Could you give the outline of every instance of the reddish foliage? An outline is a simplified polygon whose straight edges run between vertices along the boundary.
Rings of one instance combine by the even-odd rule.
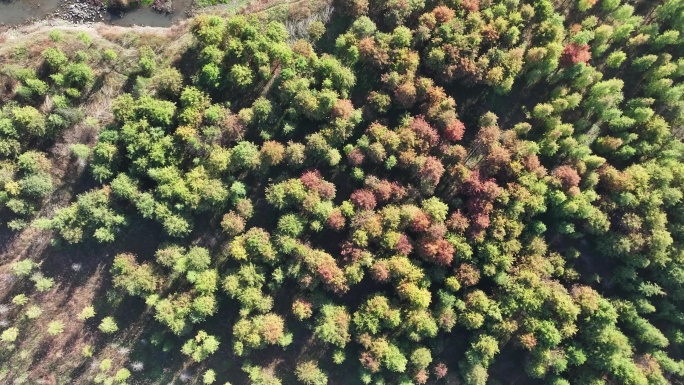
[[[478,283],[480,278],[480,273],[476,266],[469,264],[465,263],[460,265],[456,272],[456,277],[463,285],[468,286],[472,286]]]
[[[299,283],[305,288],[309,287],[313,282],[313,278],[311,275],[307,274],[304,275],[299,278]]]
[[[486,156],[482,168],[484,168],[489,175],[494,175],[499,174],[501,169],[507,169],[511,162],[511,154],[509,150],[502,146],[496,145],[491,148],[489,153]]]
[[[381,49],[377,47],[374,38],[370,37],[367,37],[362,39],[359,43],[359,50],[360,56],[368,61],[374,65],[381,66],[385,64],[389,61],[389,57],[388,53]]]
[[[316,272],[323,283],[324,283],[335,292],[345,292],[348,288],[345,281],[344,273],[336,264],[333,258],[326,258],[317,265]]]
[[[447,366],[443,363],[438,363],[434,368],[435,374],[438,379],[444,378],[446,375],[448,371],[448,370]]]
[[[341,245],[341,250],[340,254],[344,257],[347,262],[358,262],[362,257],[363,259],[363,254],[364,250],[359,248],[355,247],[353,243],[349,241],[344,241]]]
[[[485,25],[481,30],[481,34],[483,37],[483,39],[489,42],[494,42],[499,39],[499,33],[496,28],[492,25]]]
[[[475,214],[472,219],[472,233],[476,235],[480,234],[486,229],[490,226],[491,222],[488,214],[482,213],[479,214]],[[487,211],[492,211],[488,207]]]
[[[392,182],[391,186],[392,188],[392,193],[394,197],[395,200],[400,200],[406,197],[407,193],[406,189],[403,186],[396,182]]]
[[[455,76],[464,78],[469,84],[475,84],[483,79],[484,70],[479,67],[477,62],[467,57],[461,57],[457,59],[457,63],[455,67]]]
[[[439,182],[444,171],[444,167],[439,159],[432,156],[428,156],[419,171],[419,176],[426,181],[430,182],[432,185],[436,186]]]
[[[527,170],[534,173],[540,178],[546,175],[546,170],[541,163],[537,155],[532,154],[524,158],[523,163]]]
[[[347,99],[338,99],[332,111],[333,116],[337,118],[347,119],[351,116],[354,111],[354,107],[351,101]]]
[[[468,196],[480,198],[492,201],[499,197],[503,193],[503,189],[497,185],[494,179],[482,180],[478,171],[473,171],[470,176],[469,179],[464,182],[464,191]]]
[[[413,249],[413,247],[410,240],[408,236],[404,234],[402,234],[395,248],[397,252],[403,255],[409,255]]]
[[[423,369],[416,374],[414,378],[416,382],[417,383],[423,385],[421,384],[426,384],[429,378],[429,374],[428,374],[427,370]]]
[[[448,22],[454,18],[455,14],[453,10],[446,6],[437,6],[433,11],[436,20],[442,23],[444,23]]]
[[[330,228],[337,231],[341,230],[344,228],[346,220],[344,216],[340,210],[334,210],[329,216],[325,224]]]
[[[570,43],[564,47],[560,59],[560,64],[566,67],[580,63],[584,63],[588,62],[591,58],[591,54],[589,45],[579,45],[575,43]]]
[[[528,333],[519,336],[519,340],[522,346],[525,348],[530,351],[537,345],[537,340],[533,333]]]
[[[334,198],[336,191],[335,185],[333,183],[322,180],[321,179],[321,183],[318,187],[317,191],[321,198],[326,199],[330,199]]]
[[[417,91],[415,85],[411,82],[407,81],[398,86],[394,91],[394,95],[397,103],[404,108],[409,108],[415,103]]]
[[[582,30],[582,25],[577,23],[575,23],[571,25],[569,29],[570,35],[572,36],[576,34]]]
[[[454,247],[446,240],[442,238],[424,237],[419,241],[417,250],[420,257],[426,260],[442,266],[448,266],[453,262]]]
[[[321,198],[326,199],[330,199],[334,198],[336,191],[335,185],[322,179],[319,170],[314,170],[312,171],[307,171],[300,177],[300,181],[304,184],[306,188],[318,194]]]
[[[443,311],[439,316],[438,320],[439,324],[444,326],[448,326],[448,328],[453,327],[455,324],[457,320],[456,321],[456,316],[453,312],[447,311]]]
[[[284,323],[282,319],[278,316],[268,316],[268,315],[264,317],[263,332],[263,336],[266,341],[270,344],[274,344],[278,342],[283,336],[284,332]]]
[[[459,141],[462,139],[465,132],[465,126],[460,120],[456,119],[450,123],[443,131],[443,135],[446,140],[453,141]]]
[[[390,199],[392,195],[393,192],[392,185],[389,181],[384,180],[379,183],[379,184],[375,186],[374,190],[373,190],[378,198],[382,201],[386,201]]]
[[[480,128],[476,136],[474,143],[475,147],[482,147],[488,151],[495,146],[498,142],[501,136],[501,130],[496,126],[486,126]]]
[[[294,313],[307,314],[310,316],[312,314],[313,304],[309,300],[302,298],[296,298],[293,302],[292,308]]]
[[[601,149],[606,152],[614,151],[618,150],[621,145],[623,144],[623,140],[619,138],[609,136],[605,136],[600,138],[598,143]]]
[[[376,205],[376,199],[374,194],[370,190],[364,189],[358,189],[352,193],[350,198],[354,204],[358,207],[369,210],[373,210]]]
[[[434,29],[437,21],[434,14],[432,13],[423,13],[425,14],[421,15],[419,19],[421,26],[423,26],[430,30]]]
[[[465,9],[471,12],[475,12],[479,11],[479,8],[480,0],[462,0],[461,2],[461,6]]]
[[[356,167],[356,166],[360,166],[363,162],[365,157],[362,151],[358,148],[353,148],[347,156],[348,161],[350,165]]]
[[[445,104],[455,107],[455,102],[452,98],[449,102],[450,97],[447,96],[446,92],[443,87],[435,86],[431,79],[424,78],[420,78],[419,83],[425,88],[423,92],[426,93],[424,97],[428,110],[432,108],[440,109],[446,107]],[[450,102],[453,101],[453,104]]]
[[[318,170],[307,171],[302,174],[299,180],[304,184],[307,189],[314,190],[316,189],[321,180],[321,174]]]
[[[441,238],[446,236],[448,231],[447,227],[442,223],[436,222],[438,223],[434,223],[428,228],[427,232],[431,238]]]
[[[372,178],[367,178],[366,184],[373,192],[379,201],[385,201],[389,200],[392,196],[393,192],[393,184],[386,180],[379,180],[374,177]]]
[[[572,289],[571,294],[574,300],[583,308],[588,310],[592,312],[599,308],[600,295],[595,290],[588,286],[573,285]]]
[[[379,261],[374,264],[371,269],[371,274],[373,279],[378,282],[387,282],[390,278],[391,274],[390,269],[388,265],[385,261]]]
[[[580,187],[574,186],[567,190],[568,195],[572,197],[578,196],[581,192],[579,188]]]
[[[377,360],[375,358],[371,352],[362,352],[361,355],[360,361],[363,366],[370,371],[374,373],[378,372],[380,369],[380,362]]]
[[[555,169],[552,173],[553,176],[559,179],[564,189],[568,190],[573,187],[577,187],[581,180],[581,178],[576,170],[570,166],[564,165]]]
[[[600,177],[600,186],[607,189],[612,192],[622,192],[628,190],[631,183],[631,176],[629,173],[620,171],[608,164],[603,164],[598,170]]]
[[[411,220],[411,228],[416,232],[423,232],[427,231],[431,224],[430,217],[425,213],[421,211],[418,211]]]
[[[430,147],[436,145],[439,141],[439,135],[436,129],[431,126],[424,118],[422,115],[421,115],[413,119],[410,127],[413,132]]]
[[[337,267],[332,265],[334,264],[328,261],[326,261],[317,266],[317,272],[319,276],[320,276],[323,281],[327,283],[331,282],[335,274],[335,271]]]
[[[246,130],[246,126],[242,122],[236,115],[226,114],[222,120],[218,123],[218,127],[220,128],[223,135],[223,141],[228,142],[240,141],[244,136]]]
[[[461,234],[468,228],[469,224],[468,218],[462,214],[460,210],[455,211],[457,212],[452,213],[446,223],[449,229],[456,232],[461,233]]]
[[[285,146],[277,141],[267,141],[263,143],[261,149],[262,161],[267,165],[276,165],[282,162],[285,152]]]
[[[366,57],[368,58],[373,56],[375,51],[375,40],[371,37],[364,37],[364,38],[360,40],[358,44],[359,52],[360,53],[362,57]]]
[[[293,44],[293,51],[298,54],[308,58],[312,56],[314,52],[311,44],[304,40],[299,40]]]

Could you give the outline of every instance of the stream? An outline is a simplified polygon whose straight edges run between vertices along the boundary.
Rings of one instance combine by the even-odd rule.
[[[158,27],[167,27],[182,19],[187,17],[193,6],[193,0],[173,0],[173,13],[168,14],[155,11],[148,7],[140,7],[131,9],[125,12],[109,12],[101,7],[94,6],[87,0],[0,0],[0,25],[11,26],[16,26],[52,17],[77,23],[100,22],[121,26],[130,26],[134,25]]]

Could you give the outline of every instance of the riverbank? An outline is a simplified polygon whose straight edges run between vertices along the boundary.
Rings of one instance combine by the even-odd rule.
[[[181,20],[191,16],[195,8],[195,0],[175,0],[166,3],[168,6],[158,10],[143,6],[122,11],[116,10],[109,10],[98,1],[86,0],[0,0],[0,30],[26,25],[42,20],[59,19],[75,24],[90,24],[100,22],[114,25],[125,26],[140,25],[158,27],[167,27]]]

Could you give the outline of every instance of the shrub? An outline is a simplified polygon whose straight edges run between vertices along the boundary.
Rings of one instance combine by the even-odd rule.
[[[73,156],[80,160],[85,160],[89,158],[91,153],[91,148],[85,144],[78,143],[76,144],[72,144],[70,147],[70,152],[71,152]]]
[[[114,380],[119,383],[125,383],[126,379],[127,381],[131,375],[130,371],[129,370],[125,368],[121,368],[116,372],[114,376]]]
[[[241,233],[245,230],[245,220],[239,215],[232,211],[226,214],[225,214],[221,222],[221,226],[226,233],[231,236],[237,235]]]
[[[0,335],[0,340],[4,342],[10,343],[15,342],[17,338],[19,333],[19,329],[16,327],[12,327],[5,329]]]
[[[202,382],[207,385],[212,384],[216,381],[216,374],[214,370],[210,369],[206,371],[205,371],[202,377]]]
[[[38,110],[31,106],[26,106],[22,107],[13,108],[12,113],[14,122],[21,133],[35,137],[40,137],[46,135],[46,118]]]
[[[140,49],[140,58],[138,62],[142,76],[149,77],[153,74],[156,68],[155,54],[153,50],[149,47],[145,46]]]
[[[183,86],[183,75],[175,68],[165,68],[157,72],[157,73],[153,78],[153,83],[159,95],[165,97],[175,97],[179,96]]]
[[[36,289],[40,292],[45,292],[50,290],[54,285],[54,279],[52,278],[45,277],[41,275],[37,275],[39,276],[33,277],[32,278],[35,284]]]
[[[216,337],[209,335],[203,331],[199,331],[194,339],[189,340],[182,346],[182,353],[191,356],[194,361],[200,362],[207,358],[210,355],[217,351],[219,346],[219,341]]]
[[[320,369],[315,361],[307,361],[302,363],[298,364],[295,370],[295,374],[297,378],[302,384],[307,385],[323,385],[327,384],[328,379],[326,374]]]
[[[18,306],[22,306],[28,303],[29,299],[28,298],[25,294],[21,294],[14,296],[12,300],[12,303]]]
[[[51,175],[41,173],[28,176],[19,180],[19,184],[21,188],[22,194],[30,198],[39,199],[45,198],[51,194],[53,190],[53,185]]]
[[[34,305],[28,307],[26,313],[26,317],[29,319],[35,319],[39,317],[42,315],[42,311],[38,306]]]
[[[103,59],[107,61],[112,62],[118,57],[118,55],[115,50],[110,49],[106,49],[103,53]]]
[[[98,327],[98,329],[104,333],[109,334],[113,333],[119,330],[119,328],[115,321],[113,317],[105,317],[101,322]]]
[[[94,317],[96,313],[93,306],[88,306],[84,308],[83,308],[81,312],[79,313],[78,318],[81,320],[86,320]]]
[[[64,324],[62,321],[58,320],[54,320],[54,321],[49,322],[47,331],[49,335],[54,336],[61,334],[64,330]]]
[[[37,265],[36,263],[29,259],[24,259],[14,263],[11,267],[11,272],[15,275],[19,277],[25,277],[31,274],[33,270]]]
[[[85,90],[94,80],[95,75],[93,70],[87,64],[83,63],[75,63],[67,66],[64,72],[65,81],[68,86],[81,90]]]

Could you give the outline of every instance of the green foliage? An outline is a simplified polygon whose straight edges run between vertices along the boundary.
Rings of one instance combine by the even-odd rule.
[[[87,306],[79,313],[78,318],[82,320],[86,320],[92,318],[96,315],[94,308],[91,306]]]
[[[36,221],[36,226],[42,229],[54,229],[67,243],[78,243],[82,241],[84,236],[91,236],[99,242],[110,242],[114,241],[116,231],[126,223],[126,218],[110,207],[111,192],[110,188],[106,188],[85,193],[79,196],[74,204],[65,208],[58,209],[52,218]]]
[[[321,309],[319,314],[316,319],[314,333],[317,338],[324,342],[343,348],[350,339],[349,325],[351,320],[349,315],[344,307],[330,304],[325,304]]]
[[[0,335],[0,341],[1,341],[5,343],[12,343],[16,341],[18,337],[19,333],[19,329],[16,327],[10,327],[4,330],[3,330],[1,334]]]
[[[315,361],[306,361],[297,365],[295,370],[295,374],[300,383],[307,385],[323,385],[327,384],[328,380],[327,375],[320,369]]]
[[[205,384],[213,384],[216,380],[216,374],[214,370],[210,369],[206,371],[205,371],[202,377],[202,383]]]
[[[115,321],[113,317],[104,317],[97,328],[105,334],[109,334],[114,333],[119,330],[119,328]]]
[[[64,322],[59,320],[54,320],[48,323],[47,332],[49,335],[54,336],[58,335],[64,332]]]
[[[31,275],[33,269],[37,266],[35,262],[29,259],[23,259],[16,262],[11,266],[11,270],[13,274],[19,277],[25,277]]]
[[[128,33],[95,40],[88,33],[53,33],[42,53],[12,37],[1,76],[7,85],[0,106],[0,206],[7,226],[15,232],[29,225],[54,232],[35,235],[31,228],[7,240],[7,253],[17,253],[8,269],[27,293],[8,292],[14,306],[1,309],[10,327],[2,333],[10,379],[31,356],[29,347],[12,350],[20,328],[51,325],[57,335],[65,329],[50,302],[70,286],[79,267],[50,279],[36,269],[46,256],[54,257],[45,266],[61,268],[69,256],[94,255],[97,260],[86,267],[107,266],[114,289],[91,301],[100,313],[117,314],[142,298],[161,329],[150,339],[173,360],[182,335],[182,353],[199,363],[226,344],[252,384],[304,383],[351,383],[386,384],[539,382],[553,384],[661,384],[682,382],[682,262],[684,179],[682,132],[684,5],[680,0],[654,2],[600,1],[352,0],[336,3],[332,18],[326,2],[299,2],[226,18],[202,13],[189,23],[190,36]],[[113,384],[132,380],[131,373],[91,348],[82,352],[102,362],[92,382]],[[215,384],[224,373],[203,367],[194,381]],[[117,332],[116,322],[108,316],[98,325],[102,335]],[[137,378],[179,378],[154,367]],[[259,367],[249,361],[265,354],[282,365]],[[96,316],[91,305],[75,316],[83,321]],[[89,173],[72,182],[86,164]]]
[[[64,71],[64,78],[67,86],[75,88],[79,90],[85,90],[91,86],[94,81],[95,77],[94,71],[87,64],[83,63],[74,63],[67,66]]]
[[[31,106],[13,108],[12,115],[13,121],[17,128],[20,135],[26,135],[30,137],[39,137],[45,135],[47,130],[45,117],[38,110]]]
[[[183,354],[191,356],[194,361],[201,362],[209,356],[217,351],[219,346],[219,340],[203,331],[199,331],[194,339],[187,340],[187,342],[183,345],[182,350]]]

